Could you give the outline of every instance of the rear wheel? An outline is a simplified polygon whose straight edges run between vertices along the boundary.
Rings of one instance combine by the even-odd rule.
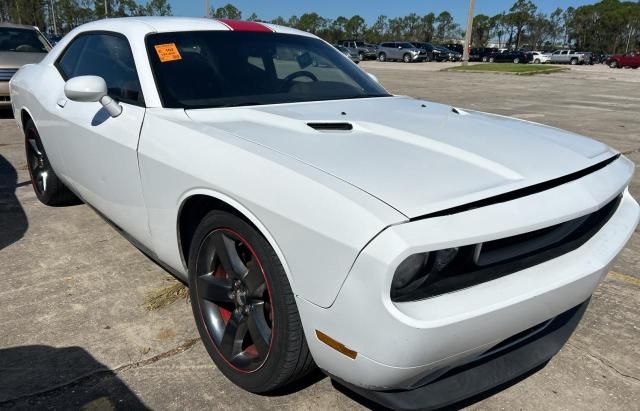
[[[495,60],[494,57],[490,57],[489,60],[490,63],[494,63]]]
[[[488,60],[489,59],[485,56],[483,56],[482,59],[483,62],[487,62]]]
[[[537,58],[534,60],[534,64],[540,64],[540,59]]]
[[[264,238],[251,226],[240,218],[226,212],[212,211],[201,222],[195,232],[189,255],[189,289],[194,317],[203,342],[210,356],[224,375],[243,389],[258,393],[274,390],[308,373],[313,367],[313,362],[306,343],[294,297],[283,268],[275,252]]]
[[[403,61],[406,63],[410,63],[412,61],[411,56],[409,53],[407,53],[403,55]]]
[[[520,59],[519,58],[515,58],[513,61],[513,63],[518,64],[520,63]]]
[[[27,162],[33,188],[36,195],[39,201],[46,205],[55,206],[71,205],[80,203],[77,197],[59,180],[50,163],[38,132],[33,121],[30,118],[24,126],[25,134],[25,146]]]

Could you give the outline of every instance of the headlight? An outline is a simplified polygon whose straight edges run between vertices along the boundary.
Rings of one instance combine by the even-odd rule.
[[[393,301],[405,301],[409,299],[412,293],[422,286],[434,279],[446,269],[455,259],[459,252],[459,248],[456,247],[425,253],[414,254],[406,258],[398,267],[394,275],[391,287],[391,297]]]

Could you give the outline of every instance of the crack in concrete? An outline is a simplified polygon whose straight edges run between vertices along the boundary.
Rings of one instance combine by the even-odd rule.
[[[192,348],[196,343],[200,341],[200,338],[194,338],[186,341],[173,349],[163,352],[150,358],[120,365],[112,369],[106,368],[94,370],[62,383],[33,392],[16,397],[0,401],[0,408],[11,406],[16,402],[34,398],[35,397],[52,397],[71,387],[77,386],[88,381],[93,381],[94,383],[111,376],[115,376],[119,373],[126,371],[143,367],[184,352]]]
[[[589,357],[592,358],[606,367],[613,371],[617,374],[625,378],[631,379],[637,383],[640,383],[640,378],[634,376],[629,374],[624,373],[616,368],[615,366],[611,364],[605,359],[600,356],[593,353],[584,348],[569,342],[565,344],[583,353]]]

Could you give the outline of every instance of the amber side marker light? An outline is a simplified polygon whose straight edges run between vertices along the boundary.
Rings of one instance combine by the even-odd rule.
[[[356,358],[358,353],[348,348],[341,343],[333,339],[327,335],[316,329],[316,335],[318,339],[332,348],[352,359]]]

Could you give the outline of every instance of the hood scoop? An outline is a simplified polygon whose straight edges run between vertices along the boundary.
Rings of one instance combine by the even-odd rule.
[[[353,124],[346,122],[311,122],[306,125],[318,131],[349,131],[353,130]]]

